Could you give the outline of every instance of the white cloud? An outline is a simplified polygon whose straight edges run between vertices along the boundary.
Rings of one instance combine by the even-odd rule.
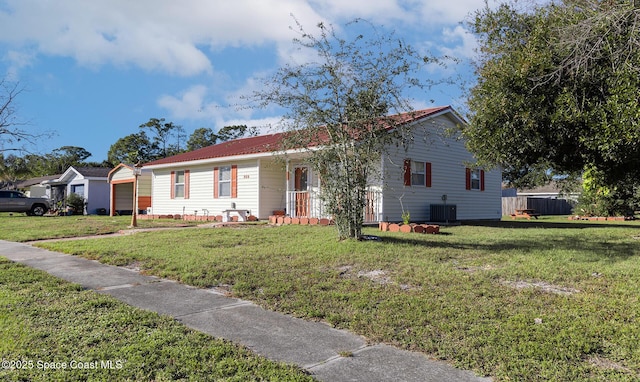
[[[347,1],[341,0],[310,0],[311,4],[322,13],[329,15],[332,19],[350,20],[357,17],[377,22],[383,22],[402,20],[412,22],[415,18],[411,11],[401,6],[404,1],[388,0],[378,0],[374,1],[368,0],[351,0]]]
[[[215,66],[208,54],[221,48],[258,45],[275,42],[278,47],[290,43],[293,33],[288,29],[294,22],[292,15],[307,29],[314,28],[318,22],[344,22],[359,17],[380,24],[409,26],[418,32],[445,24],[459,22],[473,10],[483,5],[479,0],[378,0],[240,0],[226,1],[194,0],[59,0],[53,1],[31,0],[4,0],[5,4],[0,10],[0,43],[5,43],[14,51],[34,50],[45,55],[72,57],[81,65],[98,68],[102,65],[136,66],[147,70],[186,76],[211,72]],[[15,66],[26,64],[17,59]],[[284,48],[280,48],[282,54],[290,53]]]
[[[467,59],[475,57],[476,53],[475,50],[478,46],[477,40],[473,34],[463,27],[459,25],[454,28],[445,28],[443,31],[444,42],[446,43],[453,44],[453,46],[441,46],[440,51],[447,55],[461,59]]]
[[[317,22],[321,19],[305,2],[293,0],[236,0],[222,4],[216,1],[190,0],[175,1],[171,0],[61,0],[44,2],[39,0],[6,0],[7,4],[0,11],[0,40],[16,49],[36,48],[41,54],[73,57],[82,65],[94,67],[106,64],[133,65],[149,70],[160,71],[178,75],[191,75],[211,71],[213,66],[206,54],[206,49],[217,49],[228,46],[252,45],[272,41],[290,40],[291,36],[288,27],[292,22],[291,13],[301,20]]]
[[[196,85],[182,92],[178,97],[169,95],[164,95],[159,98],[157,102],[160,107],[169,111],[172,117],[183,119],[209,119],[218,115],[218,105],[212,103],[205,106],[205,97],[208,91],[204,85]]]
[[[240,118],[224,120],[217,124],[218,127],[230,126],[239,125],[245,125],[250,128],[256,128],[257,132],[259,135],[276,133],[282,131],[279,126],[281,122],[281,117],[265,117],[267,118],[244,119]]]
[[[250,127],[255,127],[260,134],[274,133],[278,131],[279,117],[254,118],[249,110],[239,110],[233,106],[225,106],[212,101],[207,101],[208,90],[205,86],[197,85],[186,90],[178,96],[163,95],[158,101],[158,105],[169,112],[171,119],[179,119],[193,121],[198,121],[216,130],[225,126],[238,125],[246,125]]]
[[[428,0],[424,1],[416,1],[412,3],[415,5],[421,4],[417,11],[420,15],[421,22],[426,23],[431,23],[439,25],[460,23],[468,19],[476,10],[484,7],[484,1],[478,0],[457,0],[453,1],[433,0]],[[488,0],[489,6],[492,7],[501,2],[501,0]]]
[[[453,1],[437,0],[352,0],[348,1],[340,0],[308,0],[320,13],[325,14],[334,19],[348,20],[358,16],[376,23],[401,22],[416,26],[427,27],[462,22],[475,10],[484,6],[484,2],[480,0],[457,0]],[[499,0],[490,0],[489,5],[495,4]]]

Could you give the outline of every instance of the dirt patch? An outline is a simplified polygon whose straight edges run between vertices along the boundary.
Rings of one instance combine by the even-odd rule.
[[[581,292],[579,290],[572,288],[564,287],[555,285],[541,281],[536,282],[520,281],[502,281],[501,284],[517,289],[534,288],[539,289],[545,292],[550,293],[561,295],[570,295]]]
[[[418,289],[416,287],[406,284],[399,284],[392,280],[392,278],[388,276],[386,271],[380,269],[368,271],[358,271],[355,275],[352,271],[353,267],[351,266],[345,266],[338,268],[340,272],[340,277],[347,278],[365,278],[370,280],[377,284],[382,285],[398,285],[401,289],[406,291]]]
[[[373,270],[371,271],[360,271],[355,275],[359,278],[363,278],[361,277],[367,278],[379,284],[384,285],[391,284],[393,283],[390,277],[386,276],[386,272],[382,270]]]
[[[209,288],[212,292],[220,294],[227,296],[232,296],[232,293],[233,285],[229,284],[219,284],[211,288]]]
[[[141,273],[143,269],[142,264],[143,266],[143,262],[139,261],[135,261],[133,262],[128,264],[122,267],[124,268],[135,271],[136,272]]]
[[[587,360],[591,365],[601,369],[621,371],[627,373],[633,373],[632,370],[620,364],[606,358],[596,355],[595,355],[588,358]]]

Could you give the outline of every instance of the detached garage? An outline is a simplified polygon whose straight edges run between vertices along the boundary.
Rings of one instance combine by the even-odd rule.
[[[147,209],[151,208],[151,171],[147,170],[143,170],[130,165],[122,164],[118,164],[108,175],[108,181],[110,185],[110,216],[119,215],[130,215],[135,208],[134,203],[134,187],[137,183],[137,207],[139,212],[146,213]],[[137,181],[136,183],[136,171],[138,171]]]

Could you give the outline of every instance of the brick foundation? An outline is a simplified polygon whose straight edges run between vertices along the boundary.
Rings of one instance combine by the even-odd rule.
[[[146,220],[167,219],[189,221],[198,221],[219,222],[223,222],[223,215],[211,215],[207,216],[201,215],[182,215],[178,214],[172,215],[173,214],[161,215],[146,215],[138,215],[137,218],[139,220]],[[250,215],[247,217],[247,221],[258,221],[257,217],[253,215]],[[238,216],[232,216],[230,221],[238,222]]]
[[[330,219],[322,218],[313,218],[301,217],[301,218],[277,215],[273,215],[269,217],[269,224],[274,225],[317,225],[326,226],[334,223]]]
[[[384,232],[399,232],[410,233],[412,232],[417,233],[436,234],[440,233],[440,225],[424,224],[406,224],[383,222],[379,222],[379,229]]]

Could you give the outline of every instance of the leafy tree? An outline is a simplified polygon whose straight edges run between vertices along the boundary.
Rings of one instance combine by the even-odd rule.
[[[92,154],[83,148],[75,146],[64,146],[44,155],[34,154],[28,154],[18,160],[13,161],[13,165],[17,168],[24,165],[28,168],[28,173],[23,173],[25,177],[36,177],[40,176],[61,174],[71,166],[87,166],[86,160]]]
[[[149,121],[139,126],[143,131],[148,130],[152,135],[152,142],[159,150],[159,154],[158,158],[164,158],[182,152],[180,141],[184,136],[184,130],[182,126],[174,125],[173,122],[165,122],[165,118],[150,118]]]
[[[475,153],[481,164],[503,167],[505,179],[517,186],[530,186],[546,182],[554,175],[578,177],[586,170],[593,171],[598,189],[609,189],[620,200],[630,200],[640,182],[640,101],[637,94],[640,83],[640,15],[633,2],[618,0],[565,0],[523,9],[515,0],[493,10],[487,6],[477,12],[471,26],[480,43],[480,55],[476,67],[478,82],[469,92],[469,127],[464,130],[470,150]]]
[[[192,151],[197,149],[215,144],[218,142],[223,142],[248,136],[254,136],[258,134],[257,128],[249,128],[245,125],[232,125],[230,126],[226,126],[222,128],[216,133],[211,128],[199,128],[194,131],[187,142],[187,150]]]
[[[283,147],[307,150],[309,163],[322,177],[321,198],[333,215],[340,239],[360,237],[361,233],[368,181],[376,177],[381,155],[388,144],[408,137],[403,126],[392,118],[385,118],[390,113],[411,110],[410,100],[404,96],[408,87],[423,87],[432,84],[417,76],[425,63],[430,63],[436,59],[423,57],[392,34],[388,35],[378,34],[376,28],[369,24],[371,35],[367,40],[362,32],[362,19],[345,25],[344,33],[355,32],[357,37],[348,40],[339,36],[333,27],[319,23],[317,37],[309,33],[297,22],[299,35],[293,42],[301,49],[315,53],[315,61],[298,64],[288,64],[279,69],[253,97],[263,106],[276,105],[285,108],[283,123],[289,132]],[[320,142],[324,143],[323,150],[313,150]]]
[[[138,133],[129,135],[119,139],[109,148],[107,160],[113,167],[120,163],[134,164],[139,161],[143,163],[158,159],[158,148],[148,137],[144,131]]]
[[[5,156],[0,153],[0,188],[5,188],[10,186],[22,179],[29,178],[31,173],[27,163],[24,158],[16,156],[12,154]]]
[[[91,156],[92,154],[82,147],[72,146],[63,146],[44,156],[45,162],[45,170],[47,174],[60,174],[67,170],[71,166],[84,166],[85,160]]]
[[[229,126],[226,126],[220,129],[217,134],[218,140],[222,142],[240,138],[247,136],[253,136],[257,135],[257,130],[254,128],[249,128],[245,125],[233,125]]]
[[[215,133],[211,128],[206,128],[202,127],[194,130],[187,142],[187,150],[192,151],[215,144],[217,141],[218,137]]]
[[[6,156],[0,155],[0,188],[3,182],[6,185],[21,179],[26,179],[32,177],[61,174],[71,166],[82,167],[88,166],[97,167],[109,167],[112,165],[106,162],[99,163],[85,162],[92,154],[82,147],[72,146],[64,146],[44,155],[34,154],[28,154],[22,157],[11,155]]]

